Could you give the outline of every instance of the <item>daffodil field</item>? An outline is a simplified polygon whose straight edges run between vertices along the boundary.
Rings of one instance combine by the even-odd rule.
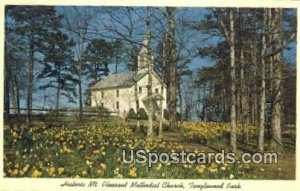
[[[243,164],[218,164],[214,163],[208,164],[156,164],[150,168],[145,164],[125,164],[122,160],[122,150],[138,149],[142,149],[153,152],[171,152],[190,149],[180,142],[162,140],[155,137],[151,138],[136,135],[130,127],[123,125],[118,127],[106,125],[94,124],[92,125],[85,125],[78,127],[37,127],[31,128],[25,127],[13,128],[5,127],[4,132],[4,177],[53,177],[57,178],[61,177],[78,178],[200,178],[223,179],[265,179],[272,178],[266,170],[260,167],[253,165]],[[198,123],[186,122],[179,125],[183,128],[182,135],[186,138],[194,137],[189,140],[196,140],[204,138],[212,140],[223,136],[224,131],[228,131],[228,124],[208,123]],[[201,152],[201,150],[192,150],[193,153]]]
[[[224,137],[229,136],[230,130],[230,125],[229,123],[215,122],[183,122],[180,124],[182,128],[181,129],[183,138],[188,141],[201,143],[201,144],[205,145],[211,142],[223,139]],[[254,126],[250,126],[249,125],[248,130],[249,137],[254,137],[255,135],[255,128]],[[240,135],[242,134],[242,126],[239,122],[237,125],[237,134]]]

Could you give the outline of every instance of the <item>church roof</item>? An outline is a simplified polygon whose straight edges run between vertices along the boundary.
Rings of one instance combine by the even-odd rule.
[[[129,72],[125,72],[114,74],[112,74],[97,82],[92,86],[91,86],[90,90],[107,89],[121,87],[129,87],[133,85],[134,85],[135,82],[139,80],[147,74],[146,72],[144,73],[137,73],[133,71],[127,71]]]
[[[148,51],[152,54],[151,51],[146,48],[148,44],[149,46],[150,40],[150,33],[147,33],[144,39],[142,47],[138,57],[138,72],[134,71],[129,71],[110,75],[92,85],[90,88],[91,91],[96,90],[107,89],[111,89],[123,87],[130,87],[132,86],[138,81],[142,78],[148,73],[147,70],[143,69],[147,69]],[[161,80],[153,70],[153,75],[163,84]],[[153,64],[153,55],[152,55],[151,60],[152,66]]]

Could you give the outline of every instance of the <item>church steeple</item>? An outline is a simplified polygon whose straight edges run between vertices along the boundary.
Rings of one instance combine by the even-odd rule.
[[[142,47],[139,53],[138,58],[138,72],[145,72],[148,68],[148,63],[152,64],[153,66],[153,56],[150,47],[150,32],[148,31],[145,36],[143,42]],[[148,55],[149,51],[150,51],[150,60],[149,62]],[[149,49],[148,48],[149,46]]]

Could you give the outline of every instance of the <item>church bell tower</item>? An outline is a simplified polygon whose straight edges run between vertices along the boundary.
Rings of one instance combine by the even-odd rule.
[[[150,47],[149,42],[150,44],[150,35],[147,31],[147,34],[145,35],[141,50],[139,53],[138,58],[138,68],[137,68],[139,73],[142,72],[142,73],[147,71],[149,67],[148,63],[149,64],[151,64],[153,69],[153,55],[151,50]],[[150,53],[150,60],[149,57],[149,51]],[[149,45],[149,50],[148,51],[148,47]]]

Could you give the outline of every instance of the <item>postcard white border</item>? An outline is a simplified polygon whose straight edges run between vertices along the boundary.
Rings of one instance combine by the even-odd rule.
[[[1,107],[0,108],[0,124],[3,124],[3,97],[4,77],[3,73],[4,67],[4,59],[3,55],[4,51],[4,5],[23,5],[27,4],[34,5],[73,5],[82,6],[86,5],[95,6],[153,6],[173,6],[196,7],[267,7],[300,8],[300,2],[295,0],[288,1],[272,0],[200,0],[167,0],[169,1],[155,0],[148,1],[142,0],[80,0],[49,0],[45,1],[35,0],[5,0],[0,2],[0,24],[1,28],[0,41],[0,55],[2,55],[0,61],[0,82],[1,86],[0,93],[1,97],[0,102]],[[67,180],[71,181],[75,179],[53,179],[41,178],[37,179],[29,178],[3,178],[3,125],[0,125],[0,190],[44,190],[42,191],[65,190],[140,190],[129,188],[113,189],[103,188],[100,186],[93,188],[70,187],[68,188],[59,186]],[[149,182],[166,181],[173,183],[184,182],[186,186],[190,182],[208,183],[215,184],[226,182],[236,183],[240,182],[242,186],[242,190],[247,190],[251,191],[256,190],[266,190],[270,191],[274,190],[278,191],[295,190],[300,188],[299,175],[299,159],[300,152],[296,152],[296,159],[298,159],[296,163],[296,180],[224,180],[190,179],[143,179],[141,180]],[[296,94],[297,99],[296,116],[297,114],[296,126],[299,127],[299,99],[300,91],[298,62],[299,58],[299,43],[297,43],[297,87]],[[92,180],[98,181],[100,185],[105,180],[117,183],[121,183],[126,181],[131,182],[139,179],[79,179],[83,182],[88,183]],[[299,21],[300,15],[299,10],[297,10],[297,31],[299,31]],[[299,148],[299,136],[297,136],[296,144],[296,148]],[[297,35],[297,42],[300,40],[300,35]],[[142,189],[145,190],[158,190],[156,189]],[[297,135],[299,135],[299,129],[297,128]],[[190,189],[194,191],[199,189]],[[205,189],[209,191],[214,189]],[[178,191],[182,189],[174,189]]]

